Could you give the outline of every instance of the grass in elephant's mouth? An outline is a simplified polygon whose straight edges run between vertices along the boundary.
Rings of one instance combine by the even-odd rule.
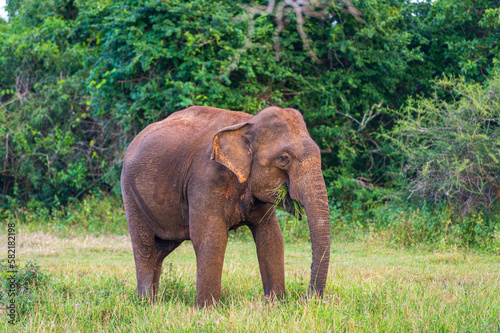
[[[37,257],[43,272],[48,275],[48,281],[42,288],[31,291],[35,296],[28,312],[22,316],[16,326],[11,326],[5,321],[0,323],[0,331],[129,331],[140,332],[155,331],[170,332],[185,331],[276,332],[343,331],[388,332],[427,331],[458,331],[491,332],[500,330],[500,269],[497,256],[469,253],[466,257],[458,251],[432,252],[387,248],[381,240],[368,238],[363,241],[351,242],[338,241],[332,243],[331,266],[324,298],[305,301],[301,298],[308,288],[310,269],[310,243],[305,241],[286,244],[285,249],[286,284],[288,296],[285,302],[265,303],[254,242],[229,239],[222,280],[223,291],[220,305],[211,309],[198,309],[194,307],[196,296],[196,258],[191,244],[187,241],[166,258],[162,275],[158,303],[151,305],[139,302],[135,295],[135,271],[130,240],[125,236],[89,236],[60,239],[45,233],[27,234],[19,231],[19,261],[24,262],[27,257]],[[6,248],[6,237],[1,236],[0,246]]]
[[[272,190],[271,190],[273,195],[276,195],[275,204],[274,202],[275,207],[283,206],[286,210],[286,205],[293,205],[293,209],[294,213],[295,221],[297,221],[305,217],[305,213],[303,207],[300,203],[288,197],[288,189],[286,185],[282,185],[277,188]],[[291,202],[287,202],[287,198],[289,198]]]

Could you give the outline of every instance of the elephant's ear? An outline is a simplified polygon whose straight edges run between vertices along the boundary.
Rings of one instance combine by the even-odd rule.
[[[239,182],[242,183],[246,181],[250,173],[252,158],[252,153],[250,141],[248,137],[248,132],[252,124],[247,122],[226,127],[217,132],[212,141],[212,152],[211,159],[212,159],[225,166],[237,176]]]

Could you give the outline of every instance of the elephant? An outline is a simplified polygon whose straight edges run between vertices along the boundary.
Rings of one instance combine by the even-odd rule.
[[[205,106],[193,106],[172,114],[163,120],[149,125],[136,136],[128,147],[124,156],[121,178],[122,197],[132,244],[139,296],[153,302],[157,293],[163,260],[184,241],[191,240],[196,255],[197,271],[197,307],[211,306],[219,301],[221,294],[221,277],[229,231],[244,225],[248,226],[255,242],[261,278],[266,299],[282,299],[286,296],[284,276],[284,240],[275,211],[276,189],[284,185],[288,188],[286,202],[295,200],[303,205],[307,218],[312,246],[312,264],[308,296],[322,296],[326,285],[330,254],[330,222],[327,192],[321,169],[320,150],[309,134],[302,113],[292,108],[267,107],[254,115]],[[284,204],[287,211],[293,211],[293,205]]]

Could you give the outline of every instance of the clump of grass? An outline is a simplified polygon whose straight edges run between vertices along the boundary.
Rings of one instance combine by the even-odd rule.
[[[49,281],[49,276],[45,273],[41,271],[40,266],[36,260],[27,260],[24,266],[17,265],[11,266],[8,259],[4,258],[0,258],[0,304],[4,309],[14,301],[17,317],[28,314],[33,309],[34,305],[40,301],[40,296],[37,290],[44,287]]]

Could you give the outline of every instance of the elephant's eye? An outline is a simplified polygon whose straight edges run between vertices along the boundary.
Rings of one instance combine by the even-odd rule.
[[[288,166],[289,162],[289,156],[287,155],[280,155],[277,160],[277,165],[282,168],[284,168]]]

